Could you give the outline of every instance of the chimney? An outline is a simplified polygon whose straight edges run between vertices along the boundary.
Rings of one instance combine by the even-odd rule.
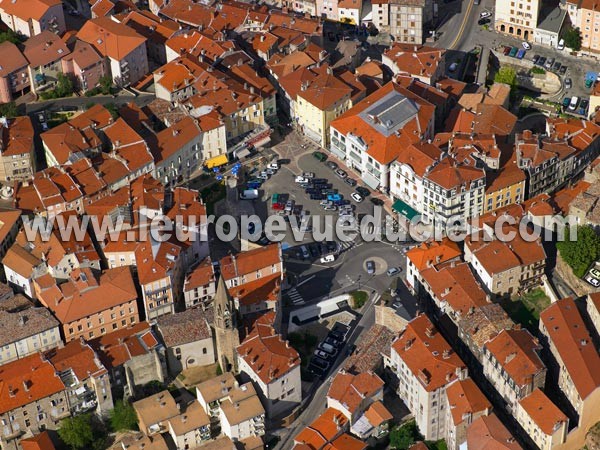
[[[29,392],[29,386],[30,388],[29,381],[27,380],[23,380],[23,386],[25,391],[28,392]]]
[[[265,40],[265,36],[264,34],[260,36],[260,42],[264,42]]]
[[[435,334],[435,330],[432,325],[426,329],[426,333],[427,337],[432,338]]]
[[[12,386],[10,384],[8,387],[9,396],[12,398],[16,397],[15,396],[15,392]]]
[[[446,349],[447,350],[444,350],[442,354],[444,360],[445,359],[449,359],[451,354],[450,350]]]

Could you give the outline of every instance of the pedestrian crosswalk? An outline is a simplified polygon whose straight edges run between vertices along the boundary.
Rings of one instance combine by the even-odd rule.
[[[297,305],[300,304],[304,303],[303,297],[299,294],[296,288],[292,288],[287,293],[293,304]]]
[[[361,246],[365,242],[361,241],[353,240],[355,241],[342,241],[338,242],[338,245],[339,253]]]

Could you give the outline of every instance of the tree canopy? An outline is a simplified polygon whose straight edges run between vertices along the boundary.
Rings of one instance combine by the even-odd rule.
[[[10,102],[8,103],[4,103],[0,104],[0,117],[2,117],[13,118],[18,116],[18,110],[15,102]]]
[[[571,240],[570,231],[567,227],[564,241],[556,243],[561,256],[564,260],[572,269],[574,273],[577,277],[583,277],[588,269],[600,256],[600,238],[590,225],[577,226],[576,233],[577,233],[576,240]]]
[[[582,42],[582,37],[579,28],[569,28],[564,34],[563,38],[565,42],[565,46],[570,48],[576,51],[580,51]]]
[[[111,412],[110,417],[110,426],[113,431],[132,430],[137,430],[137,415],[132,405],[124,400],[120,400],[115,403],[114,408]]]
[[[394,428],[390,433],[390,446],[394,449],[400,450],[404,450],[408,449],[411,445],[420,440],[422,440],[422,437],[418,429],[415,420]]]
[[[104,442],[105,436],[105,432],[103,428],[91,414],[87,413],[65,419],[61,423],[58,434],[62,441],[73,450],[103,448],[99,445]]]
[[[509,67],[501,67],[494,77],[494,82],[499,83],[504,83],[512,87],[516,85],[516,74],[515,70]]]

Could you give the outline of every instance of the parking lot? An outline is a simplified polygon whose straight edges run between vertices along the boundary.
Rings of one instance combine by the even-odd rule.
[[[340,323],[336,323],[332,329],[325,338],[319,343],[310,360],[308,367],[309,372],[318,377],[325,378],[341,353],[351,354],[352,347],[344,348],[350,327]]]

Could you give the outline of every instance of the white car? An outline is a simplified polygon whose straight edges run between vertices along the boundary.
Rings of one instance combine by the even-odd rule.
[[[488,11],[485,11],[480,13],[480,18],[484,18],[491,17],[492,15],[492,13]]]
[[[320,261],[322,263],[327,263],[334,262],[335,260],[335,255],[331,254],[329,255],[327,255],[321,258]]]
[[[355,192],[354,191],[351,195],[351,197],[355,202],[359,203],[363,201],[363,199],[361,195]]]
[[[531,50],[532,47],[531,46],[528,42],[522,42],[522,47],[526,50]]]
[[[391,277],[396,275],[401,272],[400,268],[396,267],[393,267],[387,270],[387,275]]]
[[[274,170],[278,170],[280,168],[279,163],[275,162],[273,162],[268,165],[268,169]]]
[[[303,177],[308,178],[314,178],[315,176],[316,175],[312,172],[304,172],[302,175]]]
[[[305,177],[301,176],[296,176],[295,178],[295,182],[298,183],[302,184],[303,183],[308,183],[309,181],[309,179]]]

